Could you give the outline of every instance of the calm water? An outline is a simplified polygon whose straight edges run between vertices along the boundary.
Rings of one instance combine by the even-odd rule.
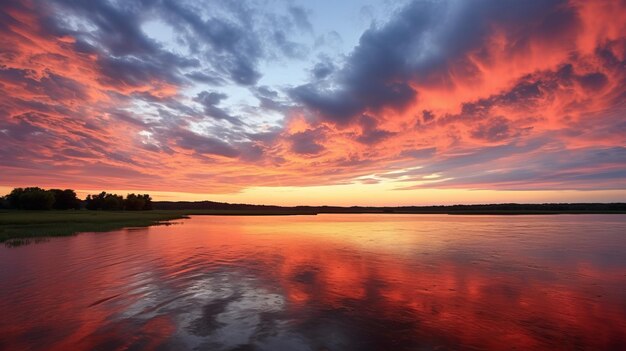
[[[321,215],[294,217],[194,217],[174,225],[103,233],[87,233],[14,248],[0,247],[0,349],[106,350],[118,349],[299,350],[366,350],[553,349],[626,350],[626,215],[497,216],[395,215]]]

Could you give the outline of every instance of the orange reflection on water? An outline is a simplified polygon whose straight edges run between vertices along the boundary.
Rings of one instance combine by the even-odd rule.
[[[246,346],[261,349],[327,349],[331,350],[443,348],[458,349],[624,349],[626,345],[626,261],[624,257],[626,220],[623,216],[565,216],[479,217],[372,215],[332,215],[307,217],[195,217],[176,225],[102,234],[87,234],[1,251],[0,266],[15,268],[1,272],[3,297],[0,339],[0,349],[119,349],[190,348],[229,349]]]

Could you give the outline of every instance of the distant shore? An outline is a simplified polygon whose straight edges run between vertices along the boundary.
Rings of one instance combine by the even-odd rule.
[[[155,210],[210,210],[258,212],[275,211],[287,211],[300,214],[323,213],[386,213],[409,214],[475,214],[488,215],[541,214],[626,213],[626,203],[558,203],[524,204],[511,203],[497,204],[447,205],[423,206],[352,206],[348,207],[338,206],[293,206],[289,207],[269,205],[236,204],[207,201],[198,201],[194,202],[184,201],[175,202],[157,201],[152,204]]]
[[[626,214],[626,203],[602,204],[504,204],[482,205],[424,206],[398,207],[344,207],[322,206],[318,207],[308,206],[288,207],[218,203],[205,201],[176,203],[170,202],[154,202],[155,210],[145,211],[99,211],[77,210],[51,211],[0,210],[0,242],[41,237],[66,236],[82,232],[103,232],[126,228],[170,224],[174,220],[186,218],[192,215],[256,216],[278,216],[332,214],[437,214],[460,215],[544,215],[567,214]],[[189,207],[185,209],[175,209],[174,206]]]

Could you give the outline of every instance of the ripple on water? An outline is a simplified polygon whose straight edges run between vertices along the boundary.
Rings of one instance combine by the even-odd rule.
[[[195,217],[178,225],[59,238],[33,245],[0,248],[0,349],[201,349],[316,350],[511,349],[626,349],[626,256],[626,216],[522,216],[516,217],[347,215],[282,218],[247,218]]]

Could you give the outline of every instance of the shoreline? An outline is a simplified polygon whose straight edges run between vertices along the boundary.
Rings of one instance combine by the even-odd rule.
[[[104,232],[128,228],[135,228],[159,225],[167,225],[174,220],[190,218],[190,216],[312,216],[320,214],[373,214],[406,215],[410,214],[431,215],[439,214],[450,215],[495,215],[500,216],[582,214],[626,214],[626,211],[518,211],[506,210],[444,211],[391,211],[387,210],[351,211],[347,209],[343,211],[317,211],[285,208],[284,209],[212,210],[163,210],[141,211],[94,211],[82,210],[48,211],[0,210],[0,242],[8,242],[12,240],[48,237],[69,236],[83,232]]]
[[[140,211],[97,211],[81,210],[47,211],[4,210],[0,212],[0,243],[16,239],[24,239],[45,237],[68,236],[83,232],[104,232],[135,227],[147,227],[157,225],[163,225],[175,220],[188,218],[193,215],[251,216],[270,216],[313,215],[317,213],[306,213],[291,211],[253,211],[231,210],[162,210]]]

